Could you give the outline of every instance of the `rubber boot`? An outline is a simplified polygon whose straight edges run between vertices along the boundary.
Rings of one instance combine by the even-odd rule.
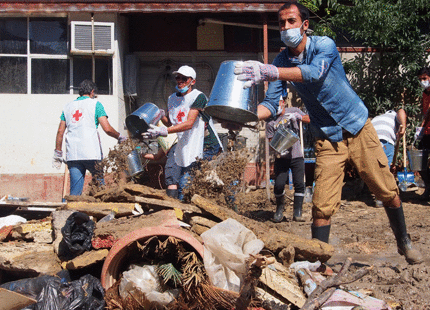
[[[416,249],[413,246],[409,236],[407,233],[404,214],[402,206],[399,208],[393,208],[385,207],[386,213],[389,219],[389,221],[397,242],[398,253],[404,256],[409,264],[417,264],[422,262],[423,258],[420,252]]]
[[[311,225],[312,238],[314,238],[326,243],[329,243],[329,238],[331,225],[319,226],[317,226]]]
[[[294,195],[293,216],[293,221],[300,222],[305,222],[305,220],[302,216],[302,209],[304,198],[304,194],[300,194]]]
[[[177,199],[178,199],[179,190],[177,189],[166,189],[166,192],[167,196]]]
[[[281,195],[276,197],[276,202],[277,206],[276,211],[274,215],[273,220],[274,222],[278,223],[282,221],[284,216],[283,213],[283,212],[285,208],[285,198],[284,193]]]

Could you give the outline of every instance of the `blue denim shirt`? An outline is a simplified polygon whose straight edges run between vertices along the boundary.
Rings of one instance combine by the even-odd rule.
[[[365,105],[352,88],[346,77],[341,60],[334,41],[327,37],[311,36],[307,38],[305,51],[300,56],[289,56],[287,48],[277,55],[272,64],[278,67],[300,67],[304,82],[290,82],[303,101],[311,120],[311,126],[316,137],[328,139],[333,142],[340,142],[343,138],[342,133],[343,129],[355,135],[359,132],[364,125],[368,117],[368,111]],[[286,88],[286,83],[279,80],[270,83],[264,100],[261,104],[271,111],[272,116],[276,115],[282,90]]]

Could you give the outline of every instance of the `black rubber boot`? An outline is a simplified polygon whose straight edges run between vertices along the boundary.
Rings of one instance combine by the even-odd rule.
[[[329,243],[329,238],[331,225],[320,226],[316,226],[312,225],[311,227],[312,237],[326,243]]]
[[[166,189],[166,192],[167,196],[177,199],[178,199],[179,190],[177,189]]]
[[[389,219],[390,225],[397,241],[398,253],[404,256],[409,264],[417,264],[422,262],[423,258],[420,252],[416,249],[413,246],[409,236],[407,233],[404,214],[402,205],[400,208],[393,208],[385,207],[386,213]]]
[[[276,197],[276,202],[277,206],[276,211],[274,215],[273,220],[274,222],[278,223],[282,221],[284,216],[283,213],[283,212],[285,208],[285,197],[284,193],[280,196]]]
[[[304,194],[300,194],[298,195],[294,195],[293,215],[293,221],[300,222],[305,222],[305,220],[302,216],[302,209],[304,198]]]

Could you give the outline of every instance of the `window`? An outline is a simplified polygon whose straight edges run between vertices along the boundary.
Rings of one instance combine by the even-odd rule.
[[[77,94],[79,85],[84,79],[92,79],[92,70],[94,70],[95,77],[95,81],[98,89],[97,93],[99,94],[112,95],[112,57],[108,56],[103,57],[101,56],[95,57],[94,69],[91,56],[73,56],[73,77],[74,93]]]
[[[100,94],[112,95],[112,56],[95,56],[94,67],[91,57],[69,55],[68,27],[67,18],[51,17],[29,17],[27,18],[0,18],[0,93],[25,94],[62,94],[77,93],[80,82],[85,79],[92,79],[94,69],[96,82]]]

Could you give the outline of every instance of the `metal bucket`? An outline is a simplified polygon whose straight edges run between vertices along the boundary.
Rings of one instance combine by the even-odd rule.
[[[242,88],[245,82],[237,80],[237,75],[234,74],[235,65],[239,61],[224,61],[221,64],[210,95],[208,103],[204,110],[204,112],[216,119],[225,121],[229,121],[237,123],[244,124],[249,122],[258,121],[257,110],[258,101],[257,90],[257,85],[246,89]]]
[[[131,178],[143,172],[147,162],[146,160],[145,165],[143,165],[139,153],[137,150],[133,150],[128,156],[127,154],[128,170],[128,174]]]
[[[127,128],[133,137],[137,138],[143,133],[147,131],[150,124],[156,125],[162,116],[161,111],[155,104],[148,102],[143,105],[131,114],[127,116],[125,121]]]
[[[428,158],[429,150],[421,150],[409,149],[408,151],[408,155],[411,168],[412,171],[423,171],[427,169],[428,165]]]
[[[277,129],[271,141],[270,142],[270,146],[279,153],[282,153],[289,149],[295,143],[299,140],[299,136],[290,129],[284,126],[284,124],[280,124],[277,128]]]

